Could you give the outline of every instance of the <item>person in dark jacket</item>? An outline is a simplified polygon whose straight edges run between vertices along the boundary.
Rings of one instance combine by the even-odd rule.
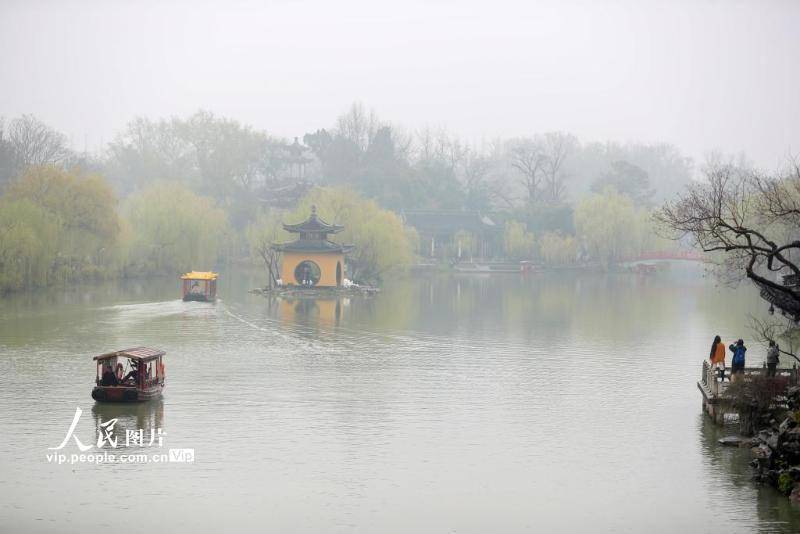
[[[123,378],[122,382],[126,384],[131,378],[134,384],[138,384],[139,380],[139,374],[140,370],[139,367],[139,363],[136,359],[131,359],[131,366],[132,368],[130,372]]]
[[[747,349],[744,345],[743,340],[739,339],[735,344],[731,344],[729,348],[733,353],[731,368],[731,373],[732,377],[736,375],[743,374],[745,366],[745,354]]]
[[[776,369],[779,362],[779,347],[772,339],[769,343],[769,348],[767,352],[767,356],[766,360],[767,366],[767,376],[772,377],[776,376]]]
[[[105,364],[102,378],[101,385],[106,386],[118,385],[117,377],[113,371],[110,364]]]

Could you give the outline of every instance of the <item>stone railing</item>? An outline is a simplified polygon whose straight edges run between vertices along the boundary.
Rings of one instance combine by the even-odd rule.
[[[705,359],[702,366],[701,379],[702,384],[714,398],[724,393],[727,386],[730,382],[731,372],[731,367],[725,368],[725,377],[728,379],[724,382],[718,381],[718,371]],[[787,387],[797,386],[800,373],[796,363],[790,368],[778,368],[776,371],[776,378],[785,380]],[[743,378],[747,380],[754,375],[766,375],[767,371],[766,363],[759,367],[746,367],[743,371]]]

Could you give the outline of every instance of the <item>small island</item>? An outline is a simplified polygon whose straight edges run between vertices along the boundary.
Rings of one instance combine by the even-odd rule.
[[[279,283],[273,287],[255,290],[260,293],[288,297],[301,297],[314,298],[342,294],[375,294],[379,289],[352,283],[346,277],[345,255],[354,249],[354,245],[335,243],[329,239],[329,235],[341,232],[345,228],[341,225],[327,223],[317,215],[316,206],[312,205],[310,215],[305,221],[295,224],[282,224],[285,231],[299,236],[294,240],[284,243],[276,243],[271,246],[272,250],[280,254],[281,260]]]

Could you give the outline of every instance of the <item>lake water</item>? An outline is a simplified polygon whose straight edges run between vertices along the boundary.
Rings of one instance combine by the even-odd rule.
[[[751,289],[719,289],[687,267],[654,276],[577,274],[411,277],[389,283],[377,298],[333,301],[272,301],[247,291],[262,282],[259,272],[235,271],[223,274],[217,304],[179,301],[176,280],[130,281],[13,296],[0,302],[0,532],[86,532],[108,527],[122,533],[161,529],[165,532],[721,532],[799,532],[800,512],[772,490],[750,483],[747,450],[721,448],[715,440],[726,433],[704,419],[696,383],[713,335],[749,339],[747,312],[765,308]],[[163,401],[134,406],[95,405],[90,396],[95,373],[92,355],[140,344],[166,349],[167,385]],[[85,444],[95,444],[100,423],[116,418],[117,447],[109,452],[153,454],[179,448],[195,449],[194,463],[49,464],[47,454],[80,452],[72,439],[61,451],[49,451],[63,440],[78,407],[83,411],[74,433]],[[125,446],[125,430],[161,428],[163,446]],[[749,364],[762,360],[765,351],[751,342]]]

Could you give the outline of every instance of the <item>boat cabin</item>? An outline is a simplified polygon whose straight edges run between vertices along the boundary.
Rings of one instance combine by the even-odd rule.
[[[165,380],[165,371],[163,359],[165,352],[158,349],[143,347],[136,347],[95,356],[93,359],[96,363],[96,384],[92,391],[92,396],[96,401],[121,402],[136,402],[159,398],[163,391]]]
[[[216,290],[218,274],[213,272],[200,272],[192,271],[181,276],[183,296],[183,301],[214,301],[216,298]]]

